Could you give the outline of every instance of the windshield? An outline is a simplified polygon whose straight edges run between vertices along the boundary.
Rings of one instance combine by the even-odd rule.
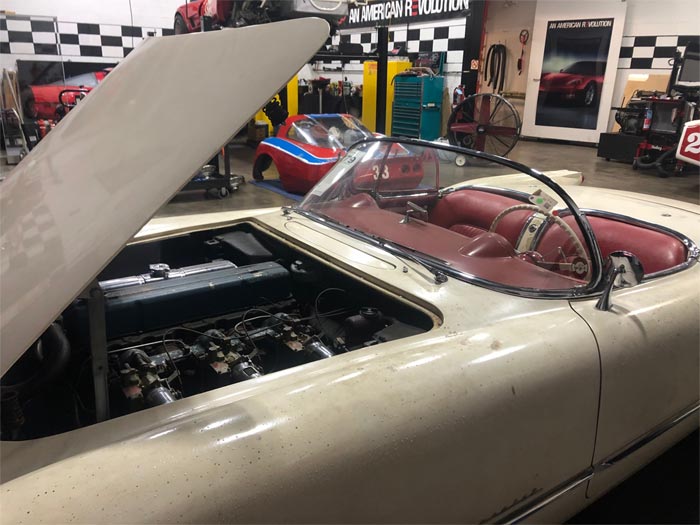
[[[580,225],[587,226],[568,196],[557,185],[544,183],[515,163],[487,159],[466,151],[422,142],[375,139],[355,145],[314,188],[300,205],[300,209],[323,217],[363,235],[375,242],[386,241],[409,250],[411,255],[422,257],[440,269],[468,279],[473,278],[502,287],[532,290],[568,290],[585,288],[593,278],[592,252],[590,235],[584,234]]]
[[[572,74],[592,76],[603,75],[605,71],[605,63],[592,61],[584,61],[580,62],[576,62],[563,69],[562,72]]]
[[[372,137],[371,132],[358,120],[350,115],[338,114],[330,114],[326,115],[310,115],[293,123],[288,132],[287,138],[315,146],[333,149],[346,149],[358,141]]]
[[[51,85],[64,85],[73,86],[96,87],[98,84],[98,80],[96,74],[93,72],[83,74],[68,78],[63,81],[63,80],[52,83]]]

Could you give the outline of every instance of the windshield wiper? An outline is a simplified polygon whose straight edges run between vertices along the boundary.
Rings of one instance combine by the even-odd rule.
[[[447,275],[442,271],[434,267],[421,258],[415,255],[408,249],[400,245],[387,241],[381,237],[358,230],[334,220],[324,215],[322,216],[317,213],[302,209],[296,206],[286,206],[282,208],[284,214],[287,215],[292,212],[296,212],[303,216],[332,225],[343,230],[354,237],[384,249],[394,255],[411,261],[419,265],[428,271],[431,275],[430,277],[426,276],[420,272],[415,272],[421,275],[432,284],[441,284],[447,281]],[[404,273],[408,272],[408,268],[404,266]]]

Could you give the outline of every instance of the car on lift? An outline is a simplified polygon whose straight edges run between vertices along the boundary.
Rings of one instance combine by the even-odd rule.
[[[105,78],[112,68],[86,73],[48,84],[27,86],[22,93],[23,106],[25,115],[33,119],[60,119]]]
[[[600,94],[605,73],[606,63],[601,61],[589,60],[575,62],[557,72],[551,72],[543,73],[539,85],[539,92],[541,96],[545,96],[546,101],[557,101],[572,102],[587,107],[593,107],[597,105]]]
[[[191,0],[177,8],[174,18],[174,34],[182,34],[201,31],[203,22],[206,18],[208,4],[211,4],[209,15],[211,27],[204,30],[227,27],[239,27],[302,17],[314,16],[324,18],[330,25],[333,34],[341,21],[348,13],[348,0]]]
[[[353,145],[298,206],[150,218],[288,80],[329,35],[325,21],[305,19],[198,35],[148,40],[131,54],[14,169],[0,187],[0,321],[2,428],[0,504],[5,522],[442,522],[495,523],[564,521],[698,427],[699,206],[655,196],[559,183],[535,169],[492,155],[424,141],[369,137]],[[408,153],[422,164],[420,177],[371,176]],[[197,97],[200,107],[183,121],[173,107]],[[136,96],[139,88],[166,85],[157,98]],[[293,36],[295,42],[282,56],[269,49]],[[256,82],[242,72],[248,62],[256,65]],[[201,97],[201,78],[216,87]]]
[[[253,178],[258,181],[264,180],[264,172],[274,165],[282,185],[286,191],[304,194],[316,184],[344,154],[347,148],[356,142],[374,136],[355,116],[347,114],[308,114],[288,117],[278,129],[274,137],[267,138],[260,142],[256,149],[256,153],[253,165]]]

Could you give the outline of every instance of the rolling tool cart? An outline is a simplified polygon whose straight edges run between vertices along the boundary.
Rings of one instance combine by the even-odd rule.
[[[228,144],[221,150],[224,158],[224,175],[218,173],[218,164],[208,164],[201,168],[200,172],[194,177],[183,187],[181,191],[204,191],[206,197],[223,199],[238,189],[238,188],[244,181],[244,177],[240,175],[232,175],[231,170],[229,152]]]
[[[434,75],[428,68],[419,68],[429,71],[428,75],[418,76],[414,69],[394,76],[394,99],[392,111],[392,121],[391,132],[393,136],[411,137],[427,140],[434,140],[441,136],[441,112],[444,77]]]

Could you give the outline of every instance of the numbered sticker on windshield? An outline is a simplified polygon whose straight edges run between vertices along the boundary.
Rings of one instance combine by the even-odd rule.
[[[554,208],[557,203],[555,199],[540,189],[539,189],[529,196],[529,201],[536,206],[540,208],[546,212],[551,212]]]

